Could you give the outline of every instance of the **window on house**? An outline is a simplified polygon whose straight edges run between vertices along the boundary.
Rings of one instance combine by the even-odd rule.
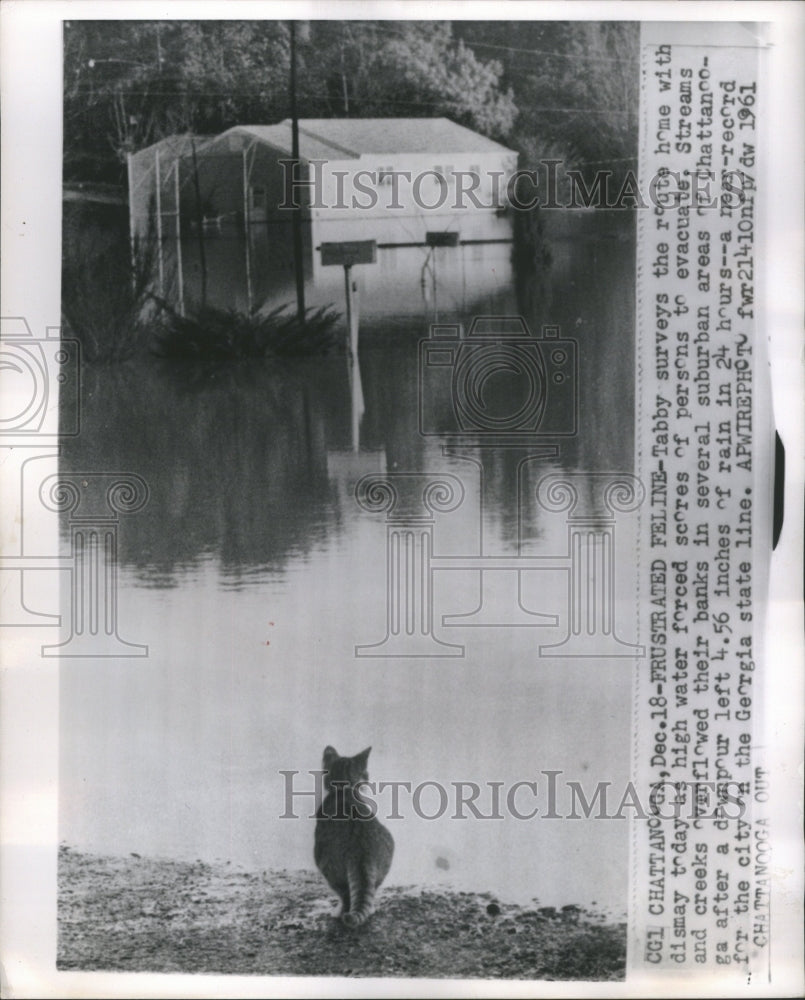
[[[438,165],[433,168],[435,173],[439,175],[447,188],[455,184],[455,168],[451,165],[442,166]],[[441,182],[439,182],[441,187]]]
[[[250,190],[250,209],[253,211],[265,211],[267,207],[267,194],[266,187],[262,185],[251,185]]]

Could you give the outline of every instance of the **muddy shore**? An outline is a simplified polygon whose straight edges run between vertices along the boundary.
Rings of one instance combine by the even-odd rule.
[[[277,870],[249,871],[227,864],[189,863],[132,856],[124,858],[96,856],[61,847],[59,859],[59,918],[58,967],[63,970],[130,971],[239,974],[567,980],[620,980],[625,976],[626,926],[573,906],[561,910],[521,907],[497,901],[491,895],[396,886],[382,888],[376,912],[365,926],[351,931],[335,919],[337,901],[317,872]]]

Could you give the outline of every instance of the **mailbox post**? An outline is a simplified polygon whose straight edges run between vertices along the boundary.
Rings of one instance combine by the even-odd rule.
[[[360,419],[364,410],[364,403],[358,357],[359,335],[359,319],[356,289],[352,279],[351,270],[355,264],[375,264],[377,256],[377,245],[375,240],[324,243],[320,245],[322,266],[343,266],[344,272],[349,355],[348,362],[352,403],[352,428],[353,450],[357,452],[359,448],[359,431]]]
[[[322,266],[343,266],[345,279],[346,313],[349,333],[349,348],[353,361],[357,361],[358,345],[358,329],[359,321],[356,291],[351,276],[351,269],[353,265],[375,263],[377,256],[377,245],[375,240],[323,243],[320,246]]]
[[[437,292],[438,288],[437,267],[437,248],[443,247],[456,248],[459,244],[459,233],[455,231],[426,231],[426,244],[430,249],[432,261],[433,300],[434,318],[438,322],[438,311]]]
[[[358,347],[358,329],[359,319],[357,307],[356,287],[352,280],[351,271],[351,265],[345,263],[344,268],[346,313],[349,341],[349,350],[352,357],[357,359]]]

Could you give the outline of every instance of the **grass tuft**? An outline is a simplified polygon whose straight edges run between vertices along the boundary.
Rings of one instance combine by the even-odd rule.
[[[305,357],[327,355],[339,347],[337,332],[340,314],[329,306],[307,310],[304,323],[299,322],[287,303],[267,313],[250,315],[208,306],[201,309],[193,316],[182,316],[166,302],[156,299],[161,311],[154,337],[153,353],[164,360],[215,363],[245,361],[271,357]]]

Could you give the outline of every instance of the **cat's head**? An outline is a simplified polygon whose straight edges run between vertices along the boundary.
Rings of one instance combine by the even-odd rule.
[[[333,783],[342,787],[347,785],[351,787],[362,781],[368,780],[367,762],[372,747],[369,747],[352,757],[341,757],[332,746],[327,746],[323,752],[322,767],[325,772],[324,777],[324,786],[327,791]]]

